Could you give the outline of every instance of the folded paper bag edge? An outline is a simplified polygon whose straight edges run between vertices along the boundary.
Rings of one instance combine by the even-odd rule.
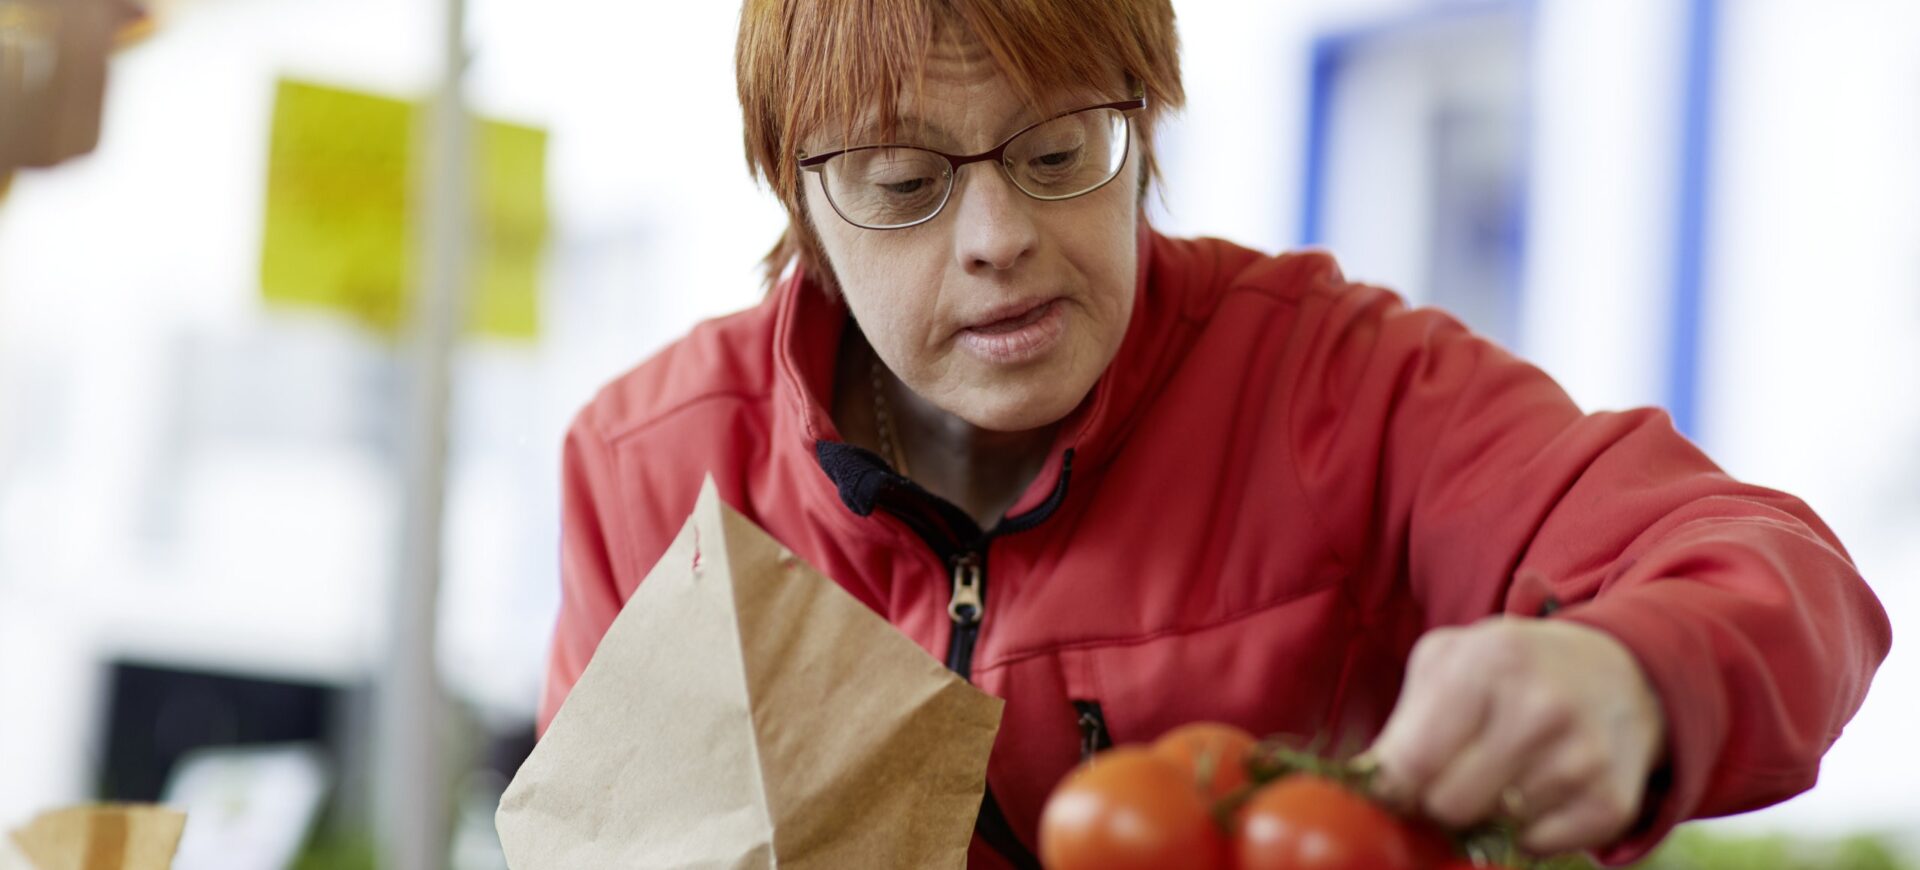
[[[597,809],[589,804],[614,802],[635,782],[609,782],[603,791],[578,788],[586,783],[549,782],[558,792],[576,791],[580,805],[556,805],[530,778],[550,774],[560,754],[571,753],[619,761],[619,743],[638,745],[633,726],[674,706],[676,699],[655,689],[673,687],[673,668],[664,656],[680,653],[728,658],[721,680],[737,680],[748,699],[749,746],[743,751],[719,754],[732,764],[756,767],[755,809],[767,815],[759,834],[774,844],[778,865],[799,868],[838,866],[897,866],[909,854],[914,866],[964,866],[974,820],[985,789],[986,768],[1005,703],[960,678],[878,614],[801,559],[721,498],[709,475],[681,532],[620,612],[529,762],[503,797],[496,819],[515,870],[570,866],[543,860],[594,848],[580,840],[605,833],[578,817]],[[866,706],[870,725],[899,742],[939,745],[940,751],[915,753],[909,761],[892,760],[874,786],[905,782],[913,787],[900,800],[849,804],[850,813],[817,809],[804,838],[780,822],[797,820],[795,806],[773,807],[776,794],[839,796],[869,790],[856,772],[869,749],[824,756],[803,735],[789,740],[780,757],[762,758],[763,743],[770,739],[756,704],[783,691],[792,696],[772,719],[799,733],[812,726],[819,734],[846,729],[833,712]],[[858,680],[843,679],[845,660],[809,658],[842,641],[822,642],[822,633],[763,609],[772,605],[742,597],[783,597],[836,610],[835,624],[862,638],[844,642],[879,663],[876,676],[863,669]],[[669,805],[680,803],[677,782],[683,782],[703,753],[669,747],[663,760],[656,744],[628,755],[655,758],[626,768],[630,780],[653,781],[634,792],[664,794]],[[667,621],[649,610],[722,602],[728,624],[694,620],[726,638],[698,637],[683,651],[643,631],[686,632],[678,611]],[[798,650],[802,661],[829,665],[778,676],[802,683],[765,684],[781,666],[765,644],[748,647],[740,640],[755,617]],[[688,591],[686,599],[647,606],[649,588]],[[552,738],[591,729],[586,746],[560,749]],[[660,859],[644,866],[720,866]],[[605,693],[634,703],[580,700]],[[599,821],[612,830],[635,822],[617,818]],[[797,690],[808,680],[820,681],[818,695]],[[908,828],[932,842],[901,842]],[[536,829],[552,829],[557,835],[542,842]],[[931,743],[957,737],[960,748]],[[583,777],[607,776],[589,765]],[[672,582],[656,584],[665,571],[674,573]],[[738,859],[741,841],[725,852]],[[612,715],[614,722],[579,721]],[[802,786],[782,791],[782,785],[804,781]],[[667,671],[642,672],[647,663]],[[861,824],[886,819],[904,824]],[[890,808],[895,804],[913,805],[905,811]],[[650,845],[649,856],[666,858]],[[656,643],[633,644],[634,636]]]
[[[723,584],[702,583],[689,566],[708,561],[702,552],[718,544],[717,530],[702,533],[702,517],[715,512],[704,493],[668,548],[616,616],[569,695],[507,789],[496,812],[496,824],[509,865],[519,870],[588,866],[729,868],[771,866],[752,862],[756,843],[765,842],[769,855],[773,836],[758,765],[731,764],[720,783],[709,779],[695,801],[674,801],[619,786],[622,775],[641,780],[687,777],[701,762],[694,752],[668,757],[633,734],[650,723],[670,731],[687,716],[721,716],[715,709],[747,708],[737,664],[717,659],[737,656],[737,644],[723,644],[718,657],[681,662],[676,643],[647,643],[658,634],[722,628],[732,619],[716,610],[715,595],[731,593]],[[671,692],[699,696],[700,708],[662,719],[657,697]],[[624,687],[625,677],[652,665],[663,668],[666,679],[637,692]],[[712,739],[736,738],[720,745],[738,755],[748,723],[734,722]]]
[[[769,809],[780,822],[775,829],[776,853],[795,866],[839,866],[880,857],[862,852],[862,843],[888,843],[910,851],[890,854],[878,866],[940,866],[945,855],[962,867],[985,789],[986,766],[1004,713],[1004,701],[967,682],[880,615],[739,512],[716,498],[724,546],[714,548],[726,561],[735,599],[760,604],[739,609],[740,635],[762,638],[763,644],[742,649],[756,714],[756,746],[783,756],[790,774],[824,770],[827,776],[767,775]],[[809,730],[807,715],[799,723],[757,715],[763,705],[808,710],[807,699],[793,697],[791,685],[808,686],[821,670],[877,683],[871,691],[832,689],[837,709],[848,714],[830,728]],[[889,838],[862,829],[862,822],[889,820],[922,833],[924,838],[897,833]],[[807,765],[806,758],[833,754],[837,743],[840,757],[860,760],[860,765]],[[821,812],[814,805],[823,802],[840,812]],[[793,672],[813,668],[814,676]]]
[[[8,839],[35,870],[168,870],[176,854],[187,818],[186,813],[155,804],[130,803],[92,803],[43,811],[28,823],[9,832]]]

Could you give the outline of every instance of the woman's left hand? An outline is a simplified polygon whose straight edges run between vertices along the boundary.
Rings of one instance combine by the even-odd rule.
[[[1587,626],[1562,621],[1496,617],[1463,627],[1434,629],[1415,643],[1398,703],[1369,754],[1377,761],[1376,796],[1403,809],[1417,808],[1443,824],[1461,828],[1500,813],[1520,823],[1522,847],[1541,854],[1605,846],[1620,837],[1637,818],[1649,775],[1663,754],[1665,724],[1660,702],[1634,656],[1612,636]]]

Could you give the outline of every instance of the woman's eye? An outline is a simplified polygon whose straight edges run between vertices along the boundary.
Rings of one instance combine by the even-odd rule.
[[[882,188],[889,193],[899,195],[909,195],[920,191],[930,180],[922,177],[899,182],[881,184]]]
[[[1076,151],[1061,151],[1044,155],[1036,159],[1035,163],[1041,166],[1051,168],[1068,165],[1074,159]]]

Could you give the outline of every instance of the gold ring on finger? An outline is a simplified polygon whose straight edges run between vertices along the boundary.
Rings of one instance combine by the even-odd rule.
[[[1509,785],[1501,790],[1499,798],[1501,808],[1504,814],[1516,820],[1524,818],[1525,802],[1524,795],[1517,786]]]

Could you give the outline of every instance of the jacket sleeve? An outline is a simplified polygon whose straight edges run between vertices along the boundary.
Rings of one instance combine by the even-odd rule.
[[[1681,820],[1748,811],[1811,788],[1822,756],[1860,705],[1891,640],[1887,616],[1834,535],[1800,499],[1729,478],[1655,410],[1584,415],[1553,380],[1437,311],[1409,311],[1386,290],[1341,284],[1336,273],[1300,302],[1298,379],[1291,428],[1308,494],[1352,522],[1344,557],[1374,567],[1420,608],[1425,626],[1465,623],[1496,612],[1573,620],[1608,632],[1634,653],[1665,707],[1668,762],[1651,780],[1641,823],[1599,857],[1609,863],[1627,862],[1650,850]]]
[[[612,542],[620,538],[610,530],[618,517],[613,513],[620,503],[613,490],[617,482],[610,447],[592,424],[590,414],[584,411],[571,425],[563,448],[560,568],[562,588],[560,606],[537,723],[538,732],[543,734],[620,610],[623,599],[615,577],[616,559]]]

